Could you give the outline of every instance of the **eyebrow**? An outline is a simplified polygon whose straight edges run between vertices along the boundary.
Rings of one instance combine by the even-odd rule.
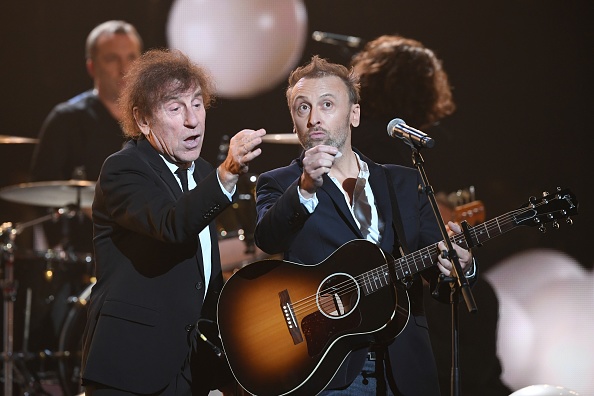
[[[335,95],[331,93],[327,93],[320,95],[318,99],[324,99],[329,97],[332,98],[336,98],[336,95]],[[294,98],[293,103],[301,99],[307,99],[305,95],[300,95]]]
[[[179,99],[182,96],[179,94],[171,94],[173,95],[169,95],[164,98],[164,102],[174,101]],[[192,98],[192,100],[202,96],[202,89],[198,89],[194,94]]]

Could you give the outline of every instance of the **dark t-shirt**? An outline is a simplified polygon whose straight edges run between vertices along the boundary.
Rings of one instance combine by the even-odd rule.
[[[125,140],[119,124],[111,115],[93,91],[89,90],[63,103],[58,104],[50,113],[43,124],[40,134],[40,141],[34,153],[31,170],[31,181],[51,181],[77,179],[94,181],[98,178],[102,164],[109,155],[121,149]],[[66,237],[69,245],[75,252],[92,252],[92,224],[90,219],[78,216],[65,223],[62,220],[56,224],[46,223],[44,227],[49,246],[52,247],[59,243]]]
[[[111,115],[91,89],[63,103],[57,105],[50,113],[43,124],[40,135],[40,141],[34,153],[31,174],[32,181],[64,180],[75,178],[94,181],[98,178],[102,164],[107,156],[121,149],[124,139],[122,131],[118,123]]]

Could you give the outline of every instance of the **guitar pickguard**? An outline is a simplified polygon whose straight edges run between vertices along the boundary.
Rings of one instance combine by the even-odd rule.
[[[357,327],[361,325],[361,316],[359,310],[354,310],[351,314],[340,319],[330,319],[319,312],[315,312],[304,317],[301,324],[307,345],[308,353],[310,357],[315,357],[325,350],[329,345],[331,341]]]

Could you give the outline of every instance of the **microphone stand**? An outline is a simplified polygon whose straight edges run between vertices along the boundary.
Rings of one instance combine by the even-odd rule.
[[[469,312],[476,313],[477,309],[470,287],[462,269],[458,257],[447,232],[445,225],[438,208],[433,188],[430,184],[424,168],[424,161],[420,153],[421,146],[417,145],[412,139],[402,139],[412,148],[412,160],[420,175],[424,186],[423,189],[427,196],[432,208],[445,244],[447,248],[447,256],[453,266],[450,277],[440,276],[440,281],[445,281],[449,283],[450,287],[450,297],[452,325],[452,357],[451,380],[451,396],[459,396],[460,392],[460,381],[459,358],[458,309],[459,295],[461,294],[465,301]]]

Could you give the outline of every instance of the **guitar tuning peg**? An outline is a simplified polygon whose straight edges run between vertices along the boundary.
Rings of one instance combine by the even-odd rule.
[[[540,229],[538,230],[542,233],[546,233],[547,230],[544,224],[541,224],[538,229]]]
[[[558,221],[555,220],[552,224],[553,228],[557,230],[558,228],[559,230],[560,226],[558,222]]]
[[[566,222],[568,225],[573,225],[573,220],[569,217],[567,217]]]

